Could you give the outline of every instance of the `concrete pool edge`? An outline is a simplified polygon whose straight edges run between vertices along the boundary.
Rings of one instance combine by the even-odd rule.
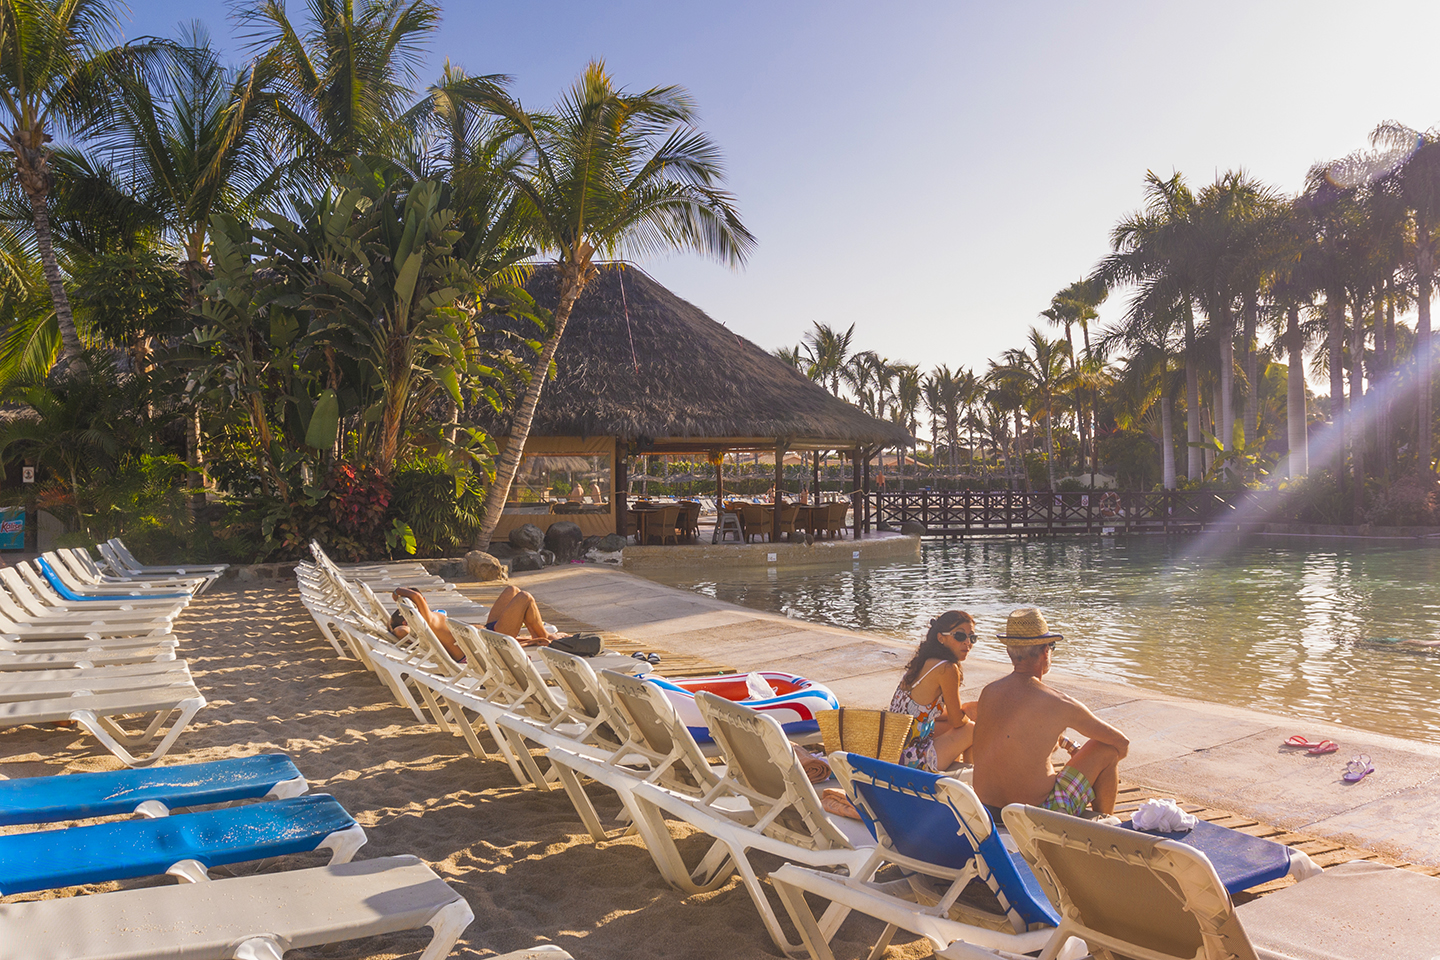
[[[1061,656],[1051,678],[1056,686],[1091,706],[1098,715],[1122,729],[1132,740],[1131,756],[1121,765],[1123,779],[1197,802],[1224,807],[1260,820],[1419,863],[1440,865],[1440,746],[1347,727],[1184,698],[1067,673]],[[526,575],[517,582],[544,602],[574,618],[673,651],[729,662],[742,669],[766,667],[798,673],[829,685],[844,702],[871,707],[886,706],[910,647],[894,639],[747,609],[599,565],[576,565]],[[1340,743],[1338,753],[1315,757],[1279,744],[1293,733]],[[1005,672],[1002,664],[972,660],[966,664],[966,696]],[[1377,771],[1353,786],[1340,779],[1347,760],[1354,754],[1370,755]]]

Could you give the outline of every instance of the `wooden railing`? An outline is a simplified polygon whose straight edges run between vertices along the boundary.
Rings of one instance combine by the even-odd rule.
[[[995,535],[1040,536],[1083,534],[1196,531],[1208,525],[1238,520],[1241,508],[1257,507],[1250,519],[1262,519],[1258,494],[1250,491],[1228,492],[1135,492],[1033,493],[1002,491],[923,491],[870,493],[870,514],[874,525],[896,528],[908,520],[924,524],[929,536],[961,537]]]

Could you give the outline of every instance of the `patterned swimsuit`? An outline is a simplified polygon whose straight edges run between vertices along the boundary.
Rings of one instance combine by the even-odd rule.
[[[906,766],[919,768],[934,773],[938,773],[938,759],[933,739],[934,722],[943,711],[944,699],[943,691],[938,692],[934,700],[928,704],[918,704],[902,683],[895,691],[889,708],[890,712],[908,714],[915,718],[913,737],[901,753],[900,762]],[[911,687],[917,686],[936,666],[953,661],[941,661],[919,676]],[[957,661],[955,665],[961,672],[961,681],[963,684],[963,669]]]

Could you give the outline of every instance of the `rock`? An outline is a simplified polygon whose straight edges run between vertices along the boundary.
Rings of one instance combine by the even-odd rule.
[[[489,554],[502,561],[508,561],[521,551],[506,541],[500,541],[491,543],[487,551]]]
[[[627,543],[626,538],[614,533],[603,536],[593,549],[603,552],[610,553],[615,553],[624,549]]]
[[[535,524],[526,523],[511,531],[508,538],[510,544],[520,550],[537,552],[545,547],[545,532]]]
[[[556,554],[551,550],[545,549],[538,552],[543,564],[547,566],[554,566],[557,562]]]
[[[545,544],[547,549],[553,552],[558,563],[567,563],[579,556],[579,547],[585,538],[578,524],[567,521],[560,521],[551,525],[545,536]]]
[[[918,521],[910,520],[902,522],[899,526],[899,532],[906,535],[919,536],[924,536],[928,534],[928,529],[926,525]]]
[[[507,575],[505,565],[491,553],[475,550],[465,554],[465,568],[471,578],[478,581],[490,581],[507,579]]]
[[[604,538],[598,535],[592,535],[584,538],[577,549],[576,554],[577,559],[583,559],[587,557],[594,551],[598,549],[598,546]]]
[[[535,571],[543,569],[544,563],[541,554],[535,551],[521,551],[515,555],[510,564],[511,572]]]

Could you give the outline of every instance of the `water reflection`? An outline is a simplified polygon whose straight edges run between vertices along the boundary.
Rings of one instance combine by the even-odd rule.
[[[798,571],[728,570],[722,573],[677,570],[651,577],[745,606],[915,640],[930,617],[949,607],[968,609],[980,622],[982,641],[971,656],[1003,661],[1003,650],[983,638],[998,631],[1009,609],[1032,602],[1068,637],[1057,663],[1095,677],[1188,696],[1325,720],[1440,743],[1440,652],[1395,646],[1394,639],[1436,639],[1440,550],[1420,545],[1374,546],[1347,543],[1318,549],[1265,543],[1232,544],[1197,557],[1184,541],[1136,538],[1116,541],[978,542],[927,545],[920,563],[859,565]]]

